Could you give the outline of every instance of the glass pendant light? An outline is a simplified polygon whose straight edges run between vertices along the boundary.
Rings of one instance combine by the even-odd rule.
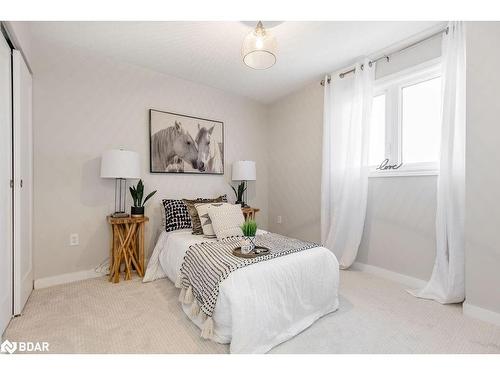
[[[261,70],[270,68],[276,63],[277,49],[277,43],[276,38],[265,29],[261,21],[259,21],[254,31],[252,31],[245,37],[242,48],[242,54],[244,63],[248,66],[254,69]]]

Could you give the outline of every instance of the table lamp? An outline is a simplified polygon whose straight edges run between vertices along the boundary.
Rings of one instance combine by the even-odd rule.
[[[101,161],[101,178],[115,178],[115,212],[111,215],[114,217],[126,217],[129,215],[125,212],[126,192],[126,179],[136,179],[140,178],[140,158],[138,153],[121,149],[117,150],[115,149],[106,151],[103,153]]]
[[[247,197],[247,181],[256,181],[256,166],[255,161],[237,161],[233,163],[232,170],[232,181],[241,181],[245,192],[245,198],[240,202],[243,207],[247,207],[245,202]]]

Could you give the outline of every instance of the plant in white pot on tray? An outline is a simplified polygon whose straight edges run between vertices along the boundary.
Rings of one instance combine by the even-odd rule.
[[[241,248],[242,253],[247,254],[254,250],[255,246],[255,237],[257,230],[257,223],[253,220],[246,220],[241,227],[244,237],[242,241]]]

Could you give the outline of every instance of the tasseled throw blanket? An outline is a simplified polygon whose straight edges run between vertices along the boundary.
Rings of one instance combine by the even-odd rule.
[[[244,258],[233,256],[232,251],[241,244],[241,237],[235,237],[220,241],[203,243],[192,245],[186,253],[179,276],[175,284],[180,290],[179,301],[185,304],[191,304],[191,317],[200,315],[204,321],[201,334],[202,338],[211,338],[213,334],[213,322],[212,317],[219,293],[219,285],[224,280],[235,270],[256,263],[319,246],[313,243],[299,240],[272,233],[265,234],[256,236],[255,242],[257,246],[265,247],[270,250],[269,254],[253,258]]]

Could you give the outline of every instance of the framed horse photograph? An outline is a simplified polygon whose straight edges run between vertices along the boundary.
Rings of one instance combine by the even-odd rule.
[[[224,174],[224,122],[151,109],[149,113],[150,135],[150,173],[182,173],[205,174]]]

